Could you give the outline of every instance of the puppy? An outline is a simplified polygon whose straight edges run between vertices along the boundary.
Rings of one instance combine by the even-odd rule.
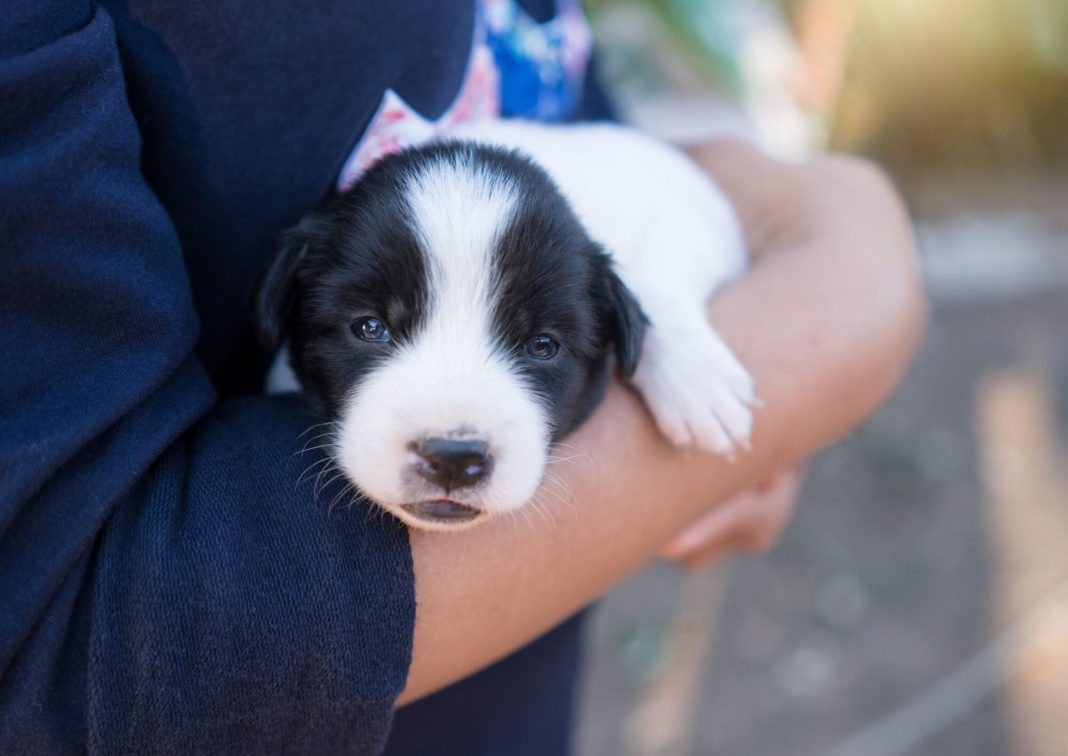
[[[517,509],[532,498],[544,474],[551,446],[586,420],[603,396],[613,360],[620,374],[640,392],[663,434],[675,443],[726,454],[749,440],[754,389],[751,378],[707,321],[706,302],[715,290],[745,270],[744,242],[732,208],[710,179],[681,153],[633,131],[610,125],[545,125],[508,121],[489,121],[463,126],[449,140],[383,158],[346,193],[333,197],[290,232],[255,295],[255,317],[262,342],[273,350],[286,342],[295,383],[283,366],[272,373],[271,390],[300,387],[331,426],[330,448],[338,466],[360,492],[412,527],[453,531]]]

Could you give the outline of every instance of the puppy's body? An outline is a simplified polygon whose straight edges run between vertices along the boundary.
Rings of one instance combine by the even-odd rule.
[[[520,507],[533,495],[544,471],[549,446],[582,422],[600,398],[612,349],[621,371],[640,390],[663,432],[674,441],[724,453],[748,439],[753,391],[749,377],[708,323],[704,306],[711,292],[744,269],[744,248],[732,210],[714,185],[681,154],[628,130],[606,125],[556,126],[494,121],[465,126],[452,136],[458,141],[412,150],[384,159],[346,194],[333,199],[299,226],[265,278],[258,297],[258,322],[268,344],[287,336],[297,380],[323,413],[334,420],[333,452],[339,466],[361,491],[411,525],[450,529]],[[285,378],[275,371],[272,388],[284,388]]]

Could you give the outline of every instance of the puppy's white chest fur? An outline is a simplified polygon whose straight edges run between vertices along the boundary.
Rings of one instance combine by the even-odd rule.
[[[736,445],[747,446],[752,426],[751,407],[756,400],[751,377],[707,320],[706,303],[713,292],[745,271],[746,255],[743,236],[732,206],[711,179],[680,152],[632,130],[608,124],[548,125],[515,121],[486,121],[462,126],[450,137],[510,148],[527,155],[547,171],[565,195],[592,238],[602,243],[617,265],[621,279],[636,296],[650,322],[634,381],[662,432],[671,442],[729,454]]]

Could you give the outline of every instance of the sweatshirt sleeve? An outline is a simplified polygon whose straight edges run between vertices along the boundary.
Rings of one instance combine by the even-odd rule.
[[[381,749],[409,665],[414,612],[412,567],[405,529],[351,497],[338,479],[314,493],[311,481],[328,462],[303,433],[314,423],[296,397],[258,397],[220,402],[193,351],[198,327],[176,231],[140,172],[140,138],[126,99],[114,29],[106,13],[86,2],[20,0],[5,7],[0,37],[0,540],[0,752],[255,752],[374,753]]]

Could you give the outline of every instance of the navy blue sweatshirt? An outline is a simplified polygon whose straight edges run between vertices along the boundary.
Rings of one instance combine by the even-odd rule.
[[[297,397],[259,396],[268,356],[250,338],[246,301],[253,281],[273,253],[277,236],[325,198],[388,87],[430,119],[444,112],[456,95],[467,64],[475,13],[472,0],[101,0],[16,0],[6,3],[0,21],[0,647],[0,753],[121,752],[378,753],[386,746],[395,698],[405,683],[414,617],[413,577],[406,531],[362,502],[328,512],[339,481],[317,495],[298,479],[323,452],[300,453],[314,422]],[[390,753],[552,753],[564,749],[577,655],[577,622],[572,622],[512,659],[399,713]]]

